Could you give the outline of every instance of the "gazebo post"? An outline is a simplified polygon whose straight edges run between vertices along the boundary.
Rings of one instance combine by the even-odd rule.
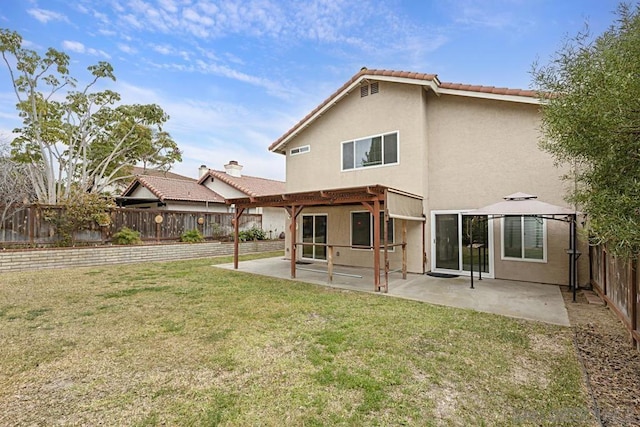
[[[385,280],[384,293],[388,292],[389,265],[388,250],[387,246],[388,242],[387,240],[388,232],[388,224],[389,218],[385,208],[384,214],[383,241],[384,249],[383,247],[384,255],[384,268]]]
[[[577,213],[572,216],[571,230],[572,228],[572,265],[571,270],[573,274],[572,278],[573,296],[573,302],[576,302],[577,284],[577,231]]]
[[[374,290],[379,292],[380,288],[380,203],[378,199],[373,200],[373,208],[374,246]]]
[[[473,216],[472,218],[472,223],[470,229],[470,242],[469,246],[470,260],[470,280],[471,284],[470,289],[474,289],[473,265]]]

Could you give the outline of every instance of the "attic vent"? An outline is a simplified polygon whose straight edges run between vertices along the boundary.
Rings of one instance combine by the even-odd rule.
[[[377,94],[379,91],[379,86],[378,82],[375,82],[370,85],[371,89],[371,94]]]
[[[305,153],[310,151],[310,145],[307,145],[299,147],[295,148],[292,148],[290,151],[290,155],[293,155]]]
[[[360,93],[361,97],[363,97],[368,96],[369,92],[369,87],[368,85],[364,85],[360,87]]]

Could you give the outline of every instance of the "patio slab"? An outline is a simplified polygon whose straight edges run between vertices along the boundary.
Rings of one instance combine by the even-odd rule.
[[[373,270],[369,268],[335,266],[333,281],[329,284],[326,264],[321,263],[298,264],[295,280],[319,285],[409,299],[447,306],[469,309],[511,317],[537,321],[564,326],[570,325],[563,298],[559,286],[538,283],[491,279],[474,280],[474,289],[470,288],[469,277],[440,278],[417,274],[408,274],[406,280],[402,278],[401,273],[393,272],[389,274],[389,293],[382,293],[373,291]],[[290,261],[279,257],[245,261],[240,262],[238,271],[290,280]],[[233,270],[233,264],[223,264],[215,267]]]

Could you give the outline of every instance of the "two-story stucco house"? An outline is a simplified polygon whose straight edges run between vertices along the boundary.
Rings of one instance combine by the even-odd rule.
[[[529,193],[550,204],[565,206],[562,174],[568,172],[557,168],[549,155],[539,149],[540,101],[534,91],[467,85],[441,82],[435,74],[363,69],[272,144],[269,149],[286,157],[286,192],[280,200],[281,204],[291,203],[289,211],[296,219],[295,234],[286,239],[317,245],[288,245],[298,258],[326,259],[326,244],[334,245],[333,263],[371,267],[375,236],[392,245],[385,254],[392,270],[404,263],[408,272],[421,273],[427,271],[468,275],[470,270],[469,241],[472,223],[465,213],[501,200],[507,195]],[[487,277],[567,285],[569,228],[565,222],[548,220],[540,217],[511,215],[497,219],[473,221],[474,244],[480,247],[475,260]],[[403,195],[407,206],[417,201],[422,212],[403,214],[401,208],[391,206],[390,196]],[[385,192],[375,204],[359,203],[355,193],[357,189],[365,193]],[[338,189],[351,189],[351,203],[336,203]],[[273,198],[254,201],[278,205]],[[406,252],[396,245],[405,241]]]

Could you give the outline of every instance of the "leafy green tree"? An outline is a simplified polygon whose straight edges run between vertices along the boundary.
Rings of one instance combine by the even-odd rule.
[[[633,7],[623,4],[618,9],[615,22],[600,36],[594,38],[586,31],[567,41],[545,66],[534,65],[533,76],[534,82],[542,97],[542,148],[552,154],[557,161],[571,166],[572,173],[564,177],[570,182],[571,192],[567,199],[588,214],[588,225],[596,242],[606,242],[611,251],[620,256],[640,255],[640,4]]]
[[[73,189],[90,192],[100,192],[115,182],[127,178],[128,170],[137,163],[143,163],[146,167],[168,169],[175,161],[181,161],[181,152],[169,134],[163,131],[162,127],[169,117],[158,105],[123,105],[119,94],[110,90],[91,92],[100,79],[115,80],[112,66],[105,61],[88,67],[90,75],[89,83],[80,90],[76,90],[77,80],[70,75],[69,66],[70,58],[66,53],[49,48],[44,55],[22,47],[22,37],[16,32],[0,28],[0,53],[9,72],[16,97],[18,113],[24,125],[14,131],[19,135],[12,142],[14,160],[34,166],[32,179],[39,203],[54,204],[68,197]]]

